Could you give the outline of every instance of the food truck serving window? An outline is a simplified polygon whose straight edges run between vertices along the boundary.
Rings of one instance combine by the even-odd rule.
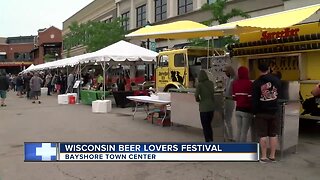
[[[295,81],[299,80],[300,73],[299,68],[299,56],[297,55],[278,55],[280,56],[262,57],[251,58],[249,59],[250,77],[251,79],[255,79],[259,77],[258,65],[261,63],[265,63],[269,64],[269,69],[270,73],[274,73],[279,72],[282,74],[282,79],[285,80],[291,81]]]
[[[168,58],[169,60],[168,56],[164,55],[162,56],[160,56],[158,62],[159,67],[168,67]]]

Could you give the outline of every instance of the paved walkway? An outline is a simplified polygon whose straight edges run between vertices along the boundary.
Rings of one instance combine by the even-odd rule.
[[[202,180],[239,179],[292,179],[315,180],[320,178],[320,144],[319,125],[315,125],[318,129],[311,132],[307,130],[300,136],[297,154],[290,154],[282,161],[273,164],[247,163],[200,162],[184,163],[111,163],[23,163],[23,142],[41,141],[55,142],[66,141],[71,142],[75,141],[86,142],[107,142],[111,141],[118,142],[201,142],[203,137],[200,130],[183,127],[162,127],[154,125],[143,120],[143,113],[139,113],[135,120],[131,120],[131,108],[123,109],[114,108],[111,114],[92,114],[90,106],[80,105],[58,105],[56,96],[48,97],[42,97],[43,104],[33,104],[24,98],[18,98],[11,91],[7,103],[8,107],[0,107],[0,180],[44,180],[81,180],[120,179],[126,180],[131,179],[135,180],[182,179]]]

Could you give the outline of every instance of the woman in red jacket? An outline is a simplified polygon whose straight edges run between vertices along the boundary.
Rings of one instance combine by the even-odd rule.
[[[246,142],[247,140],[247,134],[252,122],[252,116],[251,112],[252,106],[252,98],[251,100],[252,92],[252,83],[249,79],[249,72],[247,68],[243,66],[241,66],[238,70],[238,79],[234,81],[233,86],[233,97],[236,102],[236,112],[237,128],[236,141],[239,142]]]

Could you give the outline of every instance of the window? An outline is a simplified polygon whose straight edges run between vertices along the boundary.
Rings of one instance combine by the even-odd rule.
[[[0,53],[0,61],[3,61],[7,59],[6,55],[1,55]]]
[[[201,56],[193,55],[188,55],[188,62],[189,66],[201,65]]]
[[[155,0],[155,22],[157,22],[163,20],[167,18],[167,0]]]
[[[169,60],[168,56],[164,55],[165,56],[160,56],[159,59],[159,67],[168,67],[168,58]]]
[[[14,59],[17,60],[31,60],[32,58],[31,54],[27,52],[28,53],[14,53]]]
[[[193,9],[193,0],[178,0],[178,15],[181,15],[192,11]]]
[[[137,28],[142,27],[146,25],[146,4],[145,4],[141,6],[136,9],[137,20],[136,23]]]
[[[217,1],[215,0],[207,0],[208,5],[209,4],[211,4]]]
[[[128,31],[129,29],[129,19],[130,15],[129,12],[130,14],[129,10],[128,12],[122,14],[121,16],[123,21],[122,20],[122,25],[125,31]]]
[[[177,67],[184,67],[185,63],[184,58],[184,54],[175,54],[174,59],[174,66]]]
[[[103,20],[103,22],[108,23],[112,22],[112,18],[113,19],[111,16],[110,18]]]

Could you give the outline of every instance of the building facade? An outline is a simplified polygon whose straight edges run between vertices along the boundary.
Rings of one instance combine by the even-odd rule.
[[[49,61],[53,59],[61,59],[62,47],[62,34],[61,30],[55,27],[51,26],[50,28],[38,30],[38,35],[35,39],[35,46],[33,50],[32,49],[32,54],[34,58],[34,64],[40,64],[44,62],[45,61]]]
[[[52,27],[45,29],[39,30],[37,36],[20,36],[16,37],[0,38],[0,69],[5,69],[9,73],[17,73],[23,70],[32,64],[40,64],[44,62],[46,54],[54,58],[56,53],[57,58],[61,57],[62,41],[61,30],[58,29],[52,26]]]
[[[173,22],[181,20],[189,20],[197,22],[203,22],[209,20],[212,16],[210,11],[202,11],[201,8],[205,3],[212,3],[216,0],[113,0],[96,0],[72,16],[63,23],[63,35],[67,34],[69,30],[68,26],[74,21],[81,23],[91,20],[101,21],[101,20],[115,16],[118,17],[128,18],[127,21],[123,22],[123,27],[129,32],[150,24],[151,25],[161,24]],[[251,17],[255,17],[268,14],[279,12],[286,10],[310,5],[320,3],[320,0],[310,0],[308,1],[292,0],[283,1],[285,0],[229,0],[226,9],[227,12],[234,8],[240,9],[248,13]],[[174,45],[186,43],[186,40],[172,40],[168,41],[158,40],[156,45],[158,49],[174,47]],[[85,47],[79,45],[72,48],[71,51],[70,56],[78,55],[85,53]],[[304,22],[311,21],[318,21],[320,15],[316,14]],[[144,40],[133,40],[132,42],[140,45]],[[234,18],[229,21],[239,20],[241,18]],[[64,56],[68,53],[64,50]],[[213,23],[214,26],[217,23]]]
[[[12,72],[16,73],[22,70],[33,63],[33,58],[31,54],[31,50],[33,49],[34,45],[34,40],[35,36],[22,36],[18,37],[14,37],[2,38],[3,39],[1,44],[0,45],[0,69],[4,69],[8,72]]]
[[[63,26],[62,35],[65,36],[70,32],[69,27],[73,22],[77,22],[78,24],[85,23],[89,21],[97,21],[108,22],[117,17],[116,5],[113,0],[96,0],[91,3],[63,22]],[[86,47],[78,43],[72,45],[72,47],[63,47],[63,51],[62,55],[64,58],[84,54],[86,53]],[[66,50],[70,48],[70,51]]]

